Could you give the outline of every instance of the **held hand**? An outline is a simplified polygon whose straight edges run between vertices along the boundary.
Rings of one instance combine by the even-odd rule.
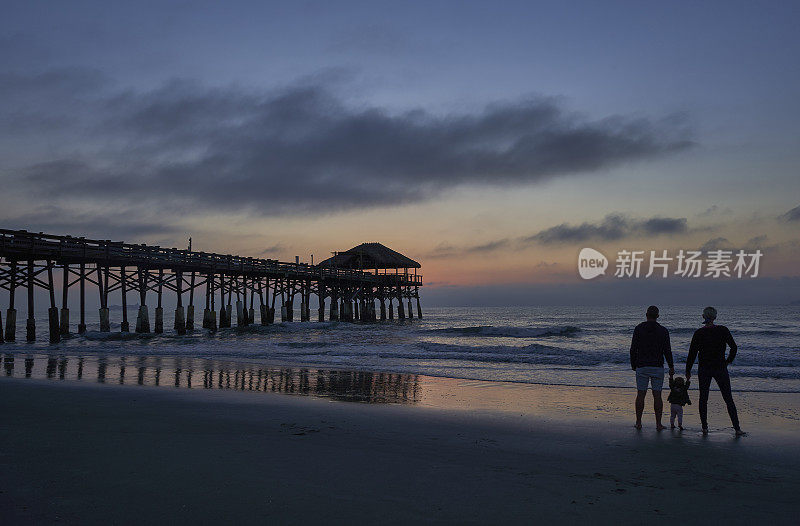
[[[674,367],[670,367],[669,370],[669,376],[672,377],[674,376]]]

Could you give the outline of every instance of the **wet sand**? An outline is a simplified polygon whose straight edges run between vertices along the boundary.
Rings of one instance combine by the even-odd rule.
[[[547,521],[631,524],[649,520],[741,524],[757,522],[796,523],[800,466],[797,394],[737,393],[746,438],[734,439],[720,401],[712,394],[712,435],[701,436],[694,408],[687,411],[686,432],[653,430],[652,415],[645,417],[645,429],[637,433],[631,426],[632,393],[625,390],[521,385],[421,377],[393,378],[382,391],[393,396],[365,398],[364,393],[375,393],[375,377],[350,379],[345,390],[328,373],[315,376],[338,395],[328,396],[313,383],[303,393],[303,375],[294,373],[298,388],[250,390],[246,373],[238,388],[191,389],[148,385],[153,372],[145,368],[142,384],[121,382],[117,368],[107,382],[60,380],[57,363],[50,378],[0,378],[0,515],[4,524],[61,522],[66,524],[247,522],[293,524],[313,522],[530,524]],[[289,397],[281,392],[312,395]]]

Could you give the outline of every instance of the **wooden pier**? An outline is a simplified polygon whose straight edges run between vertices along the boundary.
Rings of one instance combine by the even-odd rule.
[[[202,327],[210,330],[231,327],[235,313],[237,327],[256,323],[256,307],[261,325],[275,323],[276,301],[280,299],[280,321],[293,322],[295,301],[299,297],[301,321],[311,321],[310,299],[314,294],[318,299],[317,321],[324,321],[326,301],[330,304],[329,319],[352,322],[394,319],[397,304],[397,319],[414,318],[412,300],[416,301],[417,317],[422,317],[419,295],[422,279],[419,263],[378,243],[365,243],[314,265],[137,244],[0,229],[0,288],[9,291],[9,305],[6,311],[5,330],[0,315],[0,341],[15,341],[17,314],[15,304],[17,288],[27,290],[26,340],[36,341],[34,294],[36,286],[49,292],[48,320],[50,342],[57,342],[70,331],[69,291],[78,288],[80,310],[77,333],[86,333],[86,284],[94,285],[99,296],[100,332],[110,332],[109,297],[118,290],[121,297],[121,332],[130,331],[127,309],[127,293],[138,293],[139,305],[134,330],[139,333],[151,333],[148,293],[155,294],[156,302],[153,332],[164,332],[163,297],[165,291],[176,293],[174,329],[180,335],[195,328],[195,299],[204,295]],[[61,290],[57,291],[55,277],[61,272]],[[57,292],[60,292],[61,308],[57,307]]]

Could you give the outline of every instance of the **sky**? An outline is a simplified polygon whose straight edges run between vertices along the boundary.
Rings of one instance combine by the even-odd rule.
[[[440,2],[23,2],[5,1],[0,30],[0,227],[183,247],[191,235],[195,249],[289,260],[318,260],[366,241],[379,241],[421,262],[426,284],[422,298],[439,305],[672,302],[783,303],[799,300],[800,152],[800,38],[796,29],[800,6],[797,2]],[[620,250],[763,252],[757,278],[616,278],[612,273]],[[589,282],[577,276],[578,252],[592,246],[609,258],[610,272]]]

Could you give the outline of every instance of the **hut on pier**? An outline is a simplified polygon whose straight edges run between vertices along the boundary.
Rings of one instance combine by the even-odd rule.
[[[371,242],[361,244],[346,251],[334,253],[332,257],[321,262],[317,265],[324,268],[356,269],[368,272],[372,271],[376,274],[387,273],[393,269],[397,275],[402,268],[404,274],[409,274],[409,269],[414,269],[414,273],[421,268],[420,263],[377,242]]]
[[[407,298],[408,317],[413,319],[412,299],[416,299],[417,315],[421,319],[422,313],[419,298],[419,287],[422,283],[422,275],[417,273],[417,269],[421,268],[420,263],[380,243],[372,242],[361,244],[346,251],[333,253],[333,256],[319,263],[318,267],[329,269],[338,269],[357,270],[374,274],[377,279],[377,285],[375,289],[375,297],[380,303],[380,319],[387,319],[386,302],[389,303],[388,318],[393,320],[394,312],[392,301],[396,300],[398,317],[403,320],[406,316],[406,310],[403,304]],[[372,298],[367,298],[368,305],[372,305]]]

